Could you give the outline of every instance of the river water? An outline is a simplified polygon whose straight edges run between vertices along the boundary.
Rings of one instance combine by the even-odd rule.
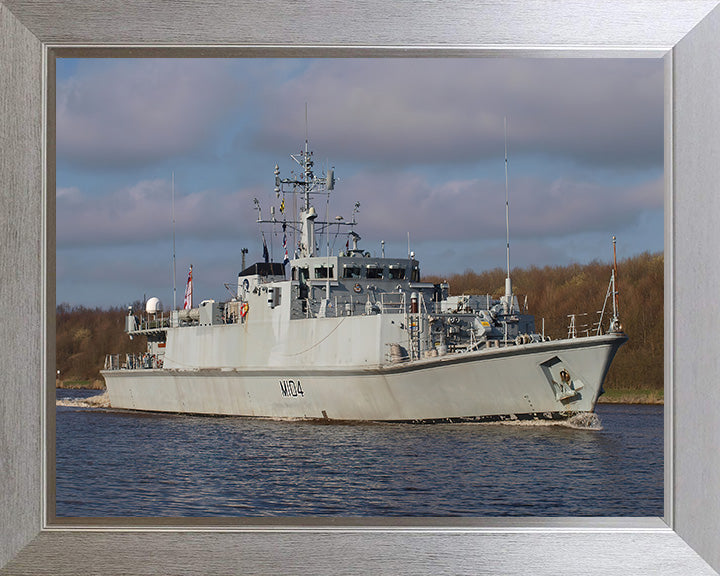
[[[245,418],[150,414],[117,411],[87,405],[84,399],[100,392],[58,390],[56,458],[56,512],[58,517],[217,516],[475,516],[663,516],[663,406],[598,405],[597,420],[574,427],[549,423],[501,424],[333,424],[257,420]]]

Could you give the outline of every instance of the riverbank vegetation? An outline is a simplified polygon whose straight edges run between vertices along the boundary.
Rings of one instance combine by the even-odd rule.
[[[140,353],[146,350],[146,338],[135,338],[132,342],[124,331],[125,310],[121,308],[102,309],[62,304],[56,308],[56,368],[59,372],[56,382],[57,387],[72,388],[88,388],[99,389],[104,388],[104,383],[99,372],[104,366],[105,355],[109,353]]]
[[[619,351],[610,369],[605,384],[606,394],[602,400],[608,402],[661,402],[663,390],[663,255],[646,253],[622,261],[618,263],[619,316],[629,340]],[[588,264],[512,270],[513,289],[524,309],[526,294],[528,311],[536,317],[536,329],[555,339],[566,337],[568,333],[569,315],[575,313],[578,335],[591,331],[599,316],[597,312],[602,308],[610,277],[611,267],[608,263],[593,262]],[[101,371],[106,353],[142,353],[145,349],[145,338],[129,339],[124,332],[125,310],[120,308],[109,309],[74,307],[64,304],[57,307],[56,362],[60,372],[57,384],[61,386],[102,387]],[[497,298],[504,293],[505,272],[500,268],[480,273],[469,271],[447,277],[428,276],[423,279],[431,282],[449,281],[451,294],[490,294]],[[604,329],[610,316],[606,310]]]

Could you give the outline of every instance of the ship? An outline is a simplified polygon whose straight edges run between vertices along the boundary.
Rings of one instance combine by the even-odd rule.
[[[329,200],[337,185],[333,168],[315,174],[313,155],[306,140],[304,149],[290,156],[299,167],[285,178],[275,164],[275,193],[281,207],[264,220],[259,200],[254,199],[263,241],[263,259],[246,267],[244,261],[227,301],[206,300],[192,305],[192,270],[190,266],[183,308],[164,311],[158,298],[149,298],[140,312],[129,307],[124,328],[130,338],[145,336],[148,350],[142,354],[107,354],[102,372],[112,409],[294,420],[406,422],[425,423],[567,418],[594,410],[615,353],[627,339],[617,315],[616,260],[610,272],[610,281],[598,322],[582,332],[571,315],[568,336],[555,340],[536,330],[534,317],[520,306],[510,278],[508,231],[508,271],[503,295],[450,295],[448,282],[423,282],[414,252],[399,258],[385,256],[384,241],[379,255],[359,247],[357,202],[351,220],[320,218],[313,199]],[[270,261],[263,226],[282,226],[284,255],[283,262]],[[345,250],[330,251],[331,231],[346,237]],[[288,233],[295,241],[288,249]]]

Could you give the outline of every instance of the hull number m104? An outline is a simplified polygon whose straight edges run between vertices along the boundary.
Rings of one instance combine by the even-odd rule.
[[[283,397],[293,397],[304,396],[304,392],[299,380],[295,381],[291,379],[289,380],[280,380],[279,383],[281,392]]]

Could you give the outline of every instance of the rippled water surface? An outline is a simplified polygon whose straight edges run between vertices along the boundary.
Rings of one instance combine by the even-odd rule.
[[[57,397],[56,487],[58,516],[590,516],[663,516],[663,406],[599,405],[600,429],[544,424],[353,424],[331,425],[315,423],[121,412],[87,405],[81,400],[98,392],[58,390]]]

